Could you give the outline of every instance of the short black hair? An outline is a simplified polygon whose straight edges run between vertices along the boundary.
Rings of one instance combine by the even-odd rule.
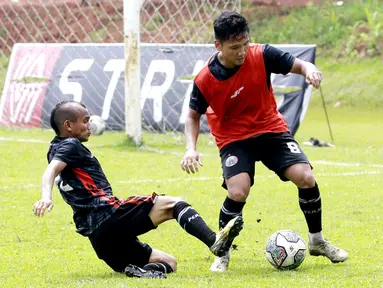
[[[236,12],[232,11],[224,11],[215,19],[213,25],[214,25],[215,39],[221,42],[228,40],[238,40],[242,39],[245,35],[249,33],[249,29],[247,20],[243,16]]]
[[[80,105],[85,108],[87,107],[83,104],[79,102],[75,101],[62,101],[55,106],[51,112],[50,119],[50,124],[53,130],[55,131],[56,135],[60,135],[60,129],[62,125],[66,120],[71,120],[69,121],[74,122],[76,121],[78,116],[76,111],[71,104],[71,103],[75,103]]]

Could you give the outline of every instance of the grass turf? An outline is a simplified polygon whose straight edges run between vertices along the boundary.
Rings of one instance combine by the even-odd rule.
[[[379,258],[383,253],[381,228],[383,224],[382,212],[383,162],[383,125],[381,113],[357,109],[329,108],[329,114],[335,140],[336,149],[301,146],[314,165],[314,171],[322,194],[324,235],[335,244],[348,251],[351,257],[346,263],[334,265],[327,259],[308,256],[296,271],[278,271],[269,264],[264,255],[266,241],[273,232],[280,229],[291,229],[297,231],[307,241],[307,228],[297,200],[297,189],[290,183],[282,183],[276,175],[257,163],[255,183],[244,210],[245,227],[234,243],[239,246],[232,254],[230,272],[223,274],[215,274],[207,270],[214,259],[207,247],[183,231],[175,221],[170,221],[140,238],[154,247],[174,255],[178,260],[178,272],[163,280],[130,279],[114,272],[95,255],[88,240],[75,233],[71,208],[63,201],[55,187],[53,200],[56,206],[43,218],[33,217],[32,206],[40,197],[41,176],[46,166],[46,154],[49,141],[53,135],[52,131],[31,130],[0,130],[0,166],[2,170],[0,181],[0,268],[0,287],[241,287],[380,287],[383,282],[383,265]],[[220,186],[222,180],[219,157],[215,146],[207,136],[201,136],[198,149],[204,154],[204,166],[197,175],[187,175],[179,169],[179,162],[184,151],[184,136],[175,134],[144,134],[145,148],[126,147],[123,143],[124,137],[123,133],[106,133],[101,136],[93,136],[87,144],[101,163],[113,187],[115,195],[122,198],[132,195],[145,195],[154,191],[182,197],[191,203],[212,228],[218,227],[218,213],[226,194]],[[330,140],[325,115],[321,108],[310,108],[295,138],[301,143],[313,137],[326,141]]]

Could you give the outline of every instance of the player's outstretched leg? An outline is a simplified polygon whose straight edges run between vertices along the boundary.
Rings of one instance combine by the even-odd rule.
[[[236,217],[229,221],[227,225],[217,233],[216,234],[216,240],[212,246],[210,248],[211,252],[215,255],[219,257],[226,255],[230,248],[232,244],[235,237],[239,235],[239,233],[243,228],[243,220],[241,216],[236,216]]]
[[[313,243],[309,241],[309,245],[308,246],[309,250],[309,254],[313,256],[324,256],[331,260],[331,262],[336,263],[343,262],[347,260],[348,258],[348,253],[345,251],[333,245],[326,239],[319,241]]]
[[[130,264],[125,268],[124,274],[125,273],[127,277],[143,278],[147,278],[151,279],[156,278],[166,278],[166,275],[163,273],[159,271],[151,270],[146,270],[134,265]]]

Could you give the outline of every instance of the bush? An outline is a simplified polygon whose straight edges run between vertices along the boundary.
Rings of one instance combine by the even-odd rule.
[[[383,0],[377,0],[359,1],[346,1],[341,5],[335,5],[333,1],[317,5],[309,4],[305,6],[295,7],[271,6],[255,6],[247,2],[243,6],[243,14],[249,19],[252,40],[261,43],[283,44],[288,43],[294,44],[298,43],[311,44],[317,44],[319,54],[322,54],[339,57],[349,57],[353,58],[363,56],[374,57],[379,56],[383,57]]]
[[[344,55],[351,57],[372,57],[381,56],[383,59],[383,20],[382,13],[380,16],[377,11],[371,13],[368,8],[364,9],[368,21],[359,21],[355,23],[351,30],[351,34],[348,39],[346,43],[346,48],[344,51]]]

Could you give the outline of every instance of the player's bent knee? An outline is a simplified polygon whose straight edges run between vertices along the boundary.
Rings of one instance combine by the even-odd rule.
[[[301,176],[299,180],[299,185],[297,185],[301,188],[310,188],[315,186],[315,179],[313,174],[310,169],[306,171],[302,172]]]
[[[291,166],[286,169],[284,173],[284,176],[290,180],[299,188],[310,188],[315,186],[315,179],[313,175],[311,167],[308,164],[304,163],[299,163]]]
[[[178,203],[179,202],[187,202],[185,200],[180,197],[172,197],[173,199],[174,205]]]
[[[233,189],[229,189],[229,191],[228,191],[230,199],[234,200],[235,201],[245,201],[248,196],[249,192],[244,190],[245,189],[237,188],[231,188]]]
[[[167,209],[172,210],[177,203],[182,202],[187,202],[180,197],[169,197],[167,200],[166,204],[165,205]]]
[[[155,203],[153,207],[149,213],[149,217],[150,217],[152,221],[154,226],[157,226],[166,221],[169,220],[173,219],[173,211],[176,204],[182,201],[182,199],[178,197],[164,196],[158,196]]]
[[[229,196],[229,198],[235,201],[244,201],[246,200],[248,196],[250,191],[251,181],[249,176],[248,173],[241,173],[239,174],[234,176],[227,179],[225,179],[228,190]]]
[[[159,196],[157,201],[160,206],[163,207],[169,208],[173,208],[175,204],[181,201],[185,201],[180,197],[164,196]]]
[[[169,196],[168,202],[171,203],[175,204],[174,205],[179,202],[181,201],[185,201],[180,197],[175,197]]]
[[[175,271],[176,273],[177,267],[177,259],[174,257],[168,254],[166,254],[166,260],[163,260],[170,265],[174,273]]]
[[[153,263],[166,262],[172,268],[173,272],[175,272],[177,268],[177,261],[175,257],[164,252],[159,250],[153,249],[152,253],[149,260],[149,263]]]

